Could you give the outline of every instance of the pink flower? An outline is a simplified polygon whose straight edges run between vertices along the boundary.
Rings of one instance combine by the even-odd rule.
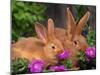
[[[44,62],[41,60],[35,60],[31,62],[28,67],[29,67],[30,72],[33,73],[38,73],[43,71],[44,67]]]
[[[86,49],[86,53],[87,57],[91,58],[95,58],[96,56],[96,48],[94,47],[89,47]]]
[[[61,59],[67,59],[69,56],[69,52],[65,50],[64,52],[58,55],[58,58]]]
[[[49,70],[54,71],[60,72],[61,71],[66,71],[67,69],[64,65],[60,65],[58,66],[50,66]]]

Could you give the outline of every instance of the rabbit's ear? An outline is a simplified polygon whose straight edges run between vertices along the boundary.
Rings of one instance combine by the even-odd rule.
[[[74,33],[74,31],[76,27],[76,23],[74,18],[70,10],[69,9],[68,7],[67,9],[67,33],[69,38],[71,39]]]
[[[90,12],[88,10],[87,12],[81,19],[77,25],[76,30],[76,34],[79,34],[77,35],[81,34],[83,28],[86,24],[90,16]]]
[[[47,33],[45,32],[47,32],[45,27],[41,24],[37,22],[36,21],[35,28],[36,32],[38,36],[43,42],[44,43],[46,44],[47,42]]]
[[[50,17],[48,20],[48,35],[49,39],[50,37],[54,37],[54,22]]]

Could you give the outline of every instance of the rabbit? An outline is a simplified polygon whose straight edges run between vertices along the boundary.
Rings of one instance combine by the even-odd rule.
[[[30,62],[34,60],[43,60],[45,63],[45,67],[47,67],[49,65],[54,65],[58,63],[58,60],[57,55],[58,55],[64,51],[62,43],[55,37],[54,32],[54,23],[50,18],[48,21],[48,27],[47,31],[46,29],[42,24],[38,23],[35,24],[35,28],[37,35],[37,37],[30,37],[22,39],[13,44],[12,45],[12,51],[11,49],[12,57],[11,55],[12,60],[18,58],[25,58],[29,60],[29,62]]]
[[[81,34],[82,32],[83,27],[85,26],[89,18],[90,14],[90,13],[88,10],[86,13],[80,20],[78,23],[76,23],[74,18],[70,10],[69,9],[68,7],[67,10],[67,21],[68,19],[67,24],[65,28],[58,28],[56,27],[54,32],[55,32],[56,39],[57,37],[62,43],[64,47],[64,49],[69,51],[70,52],[70,56],[69,59],[71,59],[73,64],[73,66],[77,66],[77,60],[78,62],[77,56],[80,50],[81,50],[85,51],[88,46],[88,44],[85,37]]]

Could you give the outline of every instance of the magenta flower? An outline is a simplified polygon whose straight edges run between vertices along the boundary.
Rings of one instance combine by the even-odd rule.
[[[31,62],[28,67],[29,67],[30,72],[33,73],[38,73],[43,71],[44,67],[44,62],[41,60],[35,60]]]
[[[51,66],[50,65],[49,70],[58,72],[62,71],[66,71],[67,69],[64,65],[60,65],[58,66]]]
[[[64,52],[59,55],[58,56],[59,59],[67,59],[69,56],[69,52],[65,50]]]
[[[86,49],[86,53],[87,57],[91,58],[95,58],[96,56],[96,48],[94,47],[89,47]]]

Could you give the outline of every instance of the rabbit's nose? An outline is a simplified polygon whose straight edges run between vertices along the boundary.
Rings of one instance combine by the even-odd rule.
[[[58,49],[57,54],[60,54],[64,52],[64,50],[59,50]]]

